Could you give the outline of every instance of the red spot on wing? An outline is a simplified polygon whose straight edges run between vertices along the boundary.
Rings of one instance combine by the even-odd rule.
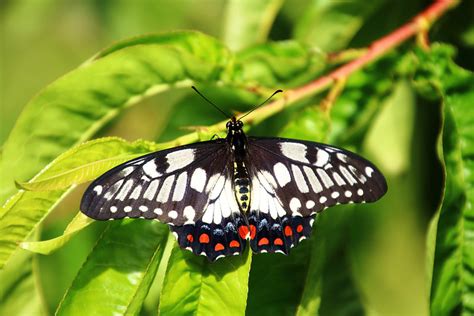
[[[239,234],[242,239],[247,239],[249,233],[249,229],[248,226],[243,225],[241,226],[240,226],[238,230],[239,230]]]
[[[274,241],[274,245],[283,245],[283,240],[280,238],[276,238]]]
[[[192,234],[188,234],[187,236],[187,240],[192,243],[194,240],[193,235]]]
[[[224,245],[220,243],[217,243],[215,246],[215,251],[219,251],[224,250]]]
[[[302,226],[301,224],[297,226],[297,232],[299,233],[303,231],[303,224]]]
[[[258,246],[267,245],[269,244],[269,240],[265,237],[264,237],[260,239],[258,243]]]
[[[232,249],[233,248],[240,247],[240,243],[238,241],[234,240],[232,240],[229,245]]]
[[[255,238],[256,234],[256,228],[255,226],[251,224],[250,227],[250,238],[253,240]]]
[[[293,232],[290,226],[286,226],[284,230],[285,237],[286,236],[288,237],[293,235]]]
[[[209,235],[204,233],[202,234],[201,234],[199,238],[199,242],[205,244],[209,243],[210,239],[209,240]]]

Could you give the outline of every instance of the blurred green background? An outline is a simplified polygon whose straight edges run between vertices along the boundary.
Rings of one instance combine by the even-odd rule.
[[[363,152],[385,172],[389,181],[389,194],[380,202],[374,205],[359,207],[346,231],[323,231],[346,239],[352,243],[352,267],[358,289],[369,307],[368,314],[424,315],[428,313],[425,259],[425,242],[427,227],[440,199],[442,179],[440,165],[436,157],[436,143],[440,122],[439,105],[417,96],[409,82],[394,80],[396,86],[391,94],[380,100],[381,112],[370,125],[370,129],[362,144]],[[1,35],[0,120],[0,143],[4,142],[26,102],[49,83],[76,67],[102,49],[121,39],[143,34],[184,29],[198,30],[221,39],[227,34],[225,19],[230,1],[204,0],[199,1],[103,0],[4,0],[0,2]],[[214,123],[221,118],[213,110],[202,106],[202,100],[189,92],[180,90],[167,92],[146,100],[139,105],[127,110],[98,134],[121,136],[130,141],[140,138],[154,140],[170,139],[184,132],[182,126]],[[53,311],[78,270],[101,228],[100,223],[89,229],[53,255],[40,257],[39,262],[44,295],[49,311]],[[362,25],[347,41],[347,47],[363,47],[407,21],[432,2],[428,1],[380,1],[366,13],[366,21],[359,21]],[[450,43],[458,48],[457,63],[472,70],[474,66],[473,50],[474,44],[474,2],[465,1],[435,25],[430,38]],[[313,0],[284,1],[269,34],[271,40],[298,38],[309,43],[316,37],[329,53],[346,47],[331,47],[331,39],[324,39],[324,29],[333,27],[329,24],[321,26],[321,34],[300,34],[298,26],[312,16],[307,12]],[[77,210],[84,186],[77,188],[44,222],[41,240],[60,235]],[[231,106],[232,100],[225,91],[209,88],[208,97],[234,109],[244,109],[242,103]],[[287,118],[283,115],[253,133],[258,134],[271,130],[274,135],[285,132]],[[353,208],[337,207],[327,212],[352,212]],[[336,215],[329,215],[321,221],[330,227],[330,216],[337,220]],[[185,103],[191,106],[199,106],[199,110],[183,107]],[[198,119],[192,111],[198,112]],[[345,138],[337,135],[339,141]]]

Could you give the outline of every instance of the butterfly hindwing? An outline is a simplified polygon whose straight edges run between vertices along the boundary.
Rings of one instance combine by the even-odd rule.
[[[384,178],[374,165],[361,157],[350,152],[334,147],[318,143],[278,138],[248,138],[248,163],[252,186],[252,193],[250,207],[249,224],[255,226],[255,234],[250,243],[254,252],[279,252],[288,253],[289,249],[310,235],[313,221],[313,215],[328,207],[338,204],[372,202],[381,197],[388,189]]]
[[[188,224],[186,223],[182,226],[171,226],[171,230],[176,234],[175,236],[180,246],[198,255],[204,255],[213,261],[221,257],[240,254],[245,250],[247,234],[242,232],[248,227],[245,219],[240,210],[235,197],[233,189],[233,164],[227,161],[225,169],[211,176],[209,183],[215,183],[208,189],[208,200],[201,218],[194,223]],[[225,155],[220,159],[225,160]]]

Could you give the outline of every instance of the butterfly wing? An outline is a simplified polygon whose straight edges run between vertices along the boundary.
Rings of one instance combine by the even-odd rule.
[[[231,157],[227,143],[222,139],[198,143],[156,152],[131,160],[108,171],[93,182],[86,191],[81,202],[81,211],[89,217],[99,220],[130,218],[156,219],[161,222],[169,224],[181,247],[206,256],[213,260],[219,256],[243,252],[245,244],[237,232],[243,220],[233,194],[232,185],[232,169]]]
[[[287,254],[291,248],[310,235],[313,222],[312,216],[328,207],[338,204],[374,202],[384,195],[387,190],[387,185],[383,176],[373,164],[358,155],[342,149],[319,143],[279,138],[248,138],[248,163],[252,186],[250,206],[250,212],[248,216],[249,225],[255,232],[250,242],[253,252],[281,252]]]

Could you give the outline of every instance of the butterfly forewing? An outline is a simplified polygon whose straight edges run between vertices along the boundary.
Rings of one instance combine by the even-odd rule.
[[[201,217],[208,203],[209,191],[216,180],[215,174],[221,174],[226,167],[227,161],[221,158],[229,156],[225,142],[221,141],[204,142],[157,152],[137,158],[114,168],[100,177],[91,184],[84,195],[81,204],[81,210],[87,215],[97,220],[119,219],[127,217],[136,218],[157,219],[161,222],[179,226],[187,222],[193,222]]]
[[[371,202],[380,198],[387,190],[385,179],[373,164],[359,156],[347,151],[334,147],[317,143],[278,138],[248,138],[248,161],[249,171],[252,181],[252,190],[249,219],[249,224],[255,227],[256,233],[250,243],[254,252],[281,252],[286,253],[301,240],[309,236],[313,220],[312,215],[328,207],[339,204]]]

